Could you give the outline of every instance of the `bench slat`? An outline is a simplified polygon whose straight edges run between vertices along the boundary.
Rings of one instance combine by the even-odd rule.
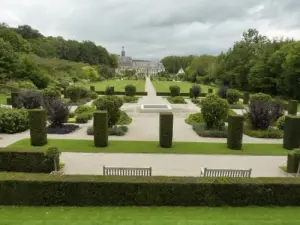
[[[252,169],[247,170],[243,170],[227,169],[209,169],[205,168],[201,171],[200,176],[207,177],[251,177],[251,175]]]
[[[113,167],[107,167],[103,166],[103,176],[151,176],[152,174],[152,168],[131,168]]]

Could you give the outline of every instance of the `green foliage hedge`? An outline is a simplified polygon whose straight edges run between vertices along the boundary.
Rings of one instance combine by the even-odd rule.
[[[291,100],[290,102],[289,100],[288,113],[290,115],[297,115],[298,105],[298,101],[296,100]]]
[[[32,152],[31,150],[25,151],[18,151],[11,149],[0,149],[0,171],[15,172],[19,172],[42,173],[49,173],[53,171],[54,171],[54,161],[46,157],[44,152]]]
[[[139,96],[146,96],[149,94],[146,92],[136,92],[136,94],[134,95]],[[114,91],[114,95],[125,95],[125,92],[123,91]],[[105,95],[106,94],[105,91],[96,91],[97,94],[101,95]]]
[[[67,97],[69,97],[70,98],[72,102],[76,102],[80,99],[81,95],[81,87],[74,85],[67,87],[66,91]]]
[[[250,96],[249,92],[244,92],[243,97],[243,103],[244,105],[248,105],[249,103]]]
[[[19,104],[18,103],[18,98],[20,93],[18,92],[12,92],[11,95],[11,102],[12,108],[17,108]]]
[[[129,116],[128,115],[126,112],[122,111],[121,111],[119,120],[118,120],[116,124],[119,125],[128,125],[132,123],[132,118]]]
[[[291,150],[295,148],[299,148],[300,144],[300,117],[296,116],[287,115],[285,118],[284,130],[284,134],[283,147],[286,149]]]
[[[97,147],[106,147],[108,144],[108,112],[106,111],[96,111],[94,114],[93,128],[94,132],[94,145]]]
[[[139,99],[138,97],[132,96],[123,96],[123,99],[124,103],[137,103]]]
[[[126,126],[115,126],[111,128],[108,128],[108,135],[111,136],[124,136],[128,131],[128,127]],[[88,127],[87,130],[87,135],[94,135],[94,128],[92,127]]]
[[[131,97],[135,96],[136,92],[136,86],[129,84],[130,85],[126,85],[125,88],[125,95],[127,96],[131,96]]]
[[[75,117],[75,122],[81,124],[83,124],[88,123],[88,122],[91,118],[89,114],[83,113],[78,115]]]
[[[47,116],[46,110],[38,109],[32,109],[34,110],[29,110],[29,121],[31,145],[34,146],[44,146],[46,143],[47,145],[47,129],[46,125],[47,119],[46,120]]]
[[[159,138],[160,146],[163,148],[170,148],[172,147],[173,131],[173,114],[171,113],[160,113],[159,122]]]
[[[203,115],[200,113],[196,113],[194,114],[190,114],[188,118],[185,121],[186,123],[190,125],[197,124],[204,124],[204,122]]]
[[[250,99],[252,101],[263,101],[267,102],[272,100],[272,96],[267,94],[261,93],[257,93],[253,95],[252,95]]]
[[[0,108],[0,133],[7,133],[11,134],[26,131],[29,127],[29,120],[28,113],[26,109],[18,109],[4,108]]]
[[[187,104],[185,100],[182,96],[177,96],[175,97],[168,97],[167,100],[172,104]]]
[[[204,137],[208,137],[223,138],[227,138],[228,136],[228,131],[227,127],[223,126],[222,128],[216,129],[207,129],[205,125],[206,124],[193,124],[192,127],[193,129],[199,136]]]
[[[226,93],[226,97],[227,99],[229,104],[236,104],[238,102],[241,95],[241,94],[238,90],[232,89],[228,89]]]
[[[176,85],[171,86],[169,88],[171,97],[175,97],[180,95],[180,87]]]
[[[266,130],[255,130],[251,129],[251,128],[247,123],[244,128],[244,134],[245,134],[251,137],[273,139],[280,139],[284,136],[282,131],[277,129],[271,128],[270,128]]]
[[[289,153],[288,152],[287,168],[287,172],[290,173],[297,173],[299,164],[300,162],[300,150],[298,149],[293,151]]]
[[[0,205],[7,205],[32,206],[183,206],[207,206],[211,207],[220,206],[300,206],[300,184],[299,179],[291,178],[220,178],[216,179],[202,178],[197,177],[193,178],[177,177],[141,177],[137,178],[129,177],[74,176],[52,176],[40,174],[16,174],[12,175],[4,174],[0,179],[1,192],[0,193]]]
[[[238,115],[234,116],[229,116],[228,119],[228,130],[227,147],[230,149],[236,150],[240,150],[242,147],[243,132],[244,126],[244,116]]]
[[[276,127],[281,130],[284,130],[285,122],[285,118],[287,117],[284,116],[282,116],[279,118],[278,119],[276,122]]]

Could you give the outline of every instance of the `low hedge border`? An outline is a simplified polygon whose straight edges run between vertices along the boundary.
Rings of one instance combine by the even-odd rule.
[[[136,91],[135,96],[147,96],[148,93],[146,92],[137,92]],[[124,95],[125,97],[125,91],[114,91],[114,95]],[[95,92],[99,95],[105,95],[105,91],[97,91]]]
[[[272,139],[282,139],[284,135],[284,132],[280,130],[273,128],[271,128],[267,130],[252,130],[249,126],[248,124],[245,124],[244,130],[244,134],[247,135],[251,137],[259,138]]]
[[[25,149],[19,149],[21,150],[16,149],[10,151],[9,149],[0,149],[0,171],[18,172],[41,173],[49,173],[55,170],[54,165],[53,159],[51,159],[45,156],[45,151],[39,150],[30,150],[26,151]]]
[[[169,92],[156,92],[156,95],[159,96],[171,96],[171,93]],[[180,93],[179,96],[188,97],[190,97],[190,93]],[[207,93],[200,93],[199,97],[206,97]]]
[[[22,174],[0,173],[0,205],[7,205],[32,206],[300,206],[300,180],[292,178],[233,178],[227,179],[223,178],[175,177],[113,177],[91,176],[53,176],[38,174]]]

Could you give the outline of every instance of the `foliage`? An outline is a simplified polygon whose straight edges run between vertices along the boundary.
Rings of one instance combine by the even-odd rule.
[[[114,95],[114,87],[112,86],[108,86],[107,88],[106,86],[105,93],[107,95]]]
[[[285,120],[285,116],[280,116],[282,117],[279,117],[276,123],[277,128],[280,130],[284,130]]]
[[[53,99],[60,98],[61,94],[61,93],[53,88],[47,88],[42,90],[43,99],[46,101],[51,101]]]
[[[201,112],[205,121],[205,122],[207,129],[218,129],[223,126],[225,120],[226,120],[228,113],[228,104],[226,100],[212,94],[208,94],[206,98],[201,101]]]
[[[123,99],[124,103],[137,103],[139,98],[134,96],[133,97],[129,96],[123,96]]]
[[[182,68],[185,70],[191,63],[194,57],[195,56],[168,56],[164,58],[161,61],[163,64],[167,72],[168,71],[170,73],[177,74],[180,69]]]
[[[226,93],[226,97],[229,104],[236,104],[239,100],[240,96],[241,98],[241,94],[238,90],[234,89],[228,89]]]
[[[170,103],[173,104],[186,104],[186,103],[185,99],[181,96],[177,96],[175,97],[169,97],[167,98]]]
[[[50,101],[49,101],[45,104],[45,108],[47,109],[48,120],[51,122],[51,126],[54,127],[59,127],[63,125],[63,123],[66,123],[68,119],[69,115],[70,107],[69,109],[69,104],[64,101],[60,99],[54,99]]]
[[[206,124],[199,124],[195,123],[191,125],[193,129],[199,136],[204,137],[208,137],[223,138],[227,138],[228,132],[226,127],[224,127],[217,129],[207,129],[205,125]]]
[[[218,96],[221,98],[226,99],[227,97],[227,92],[229,88],[228,86],[224,85],[223,85],[219,88],[218,92]]]
[[[126,85],[125,88],[125,95],[127,96],[131,96],[131,97],[135,96],[136,92],[136,86],[129,84],[130,85]]]
[[[53,160],[54,164],[54,171],[58,171],[59,170],[58,165],[59,167],[59,158],[61,153],[59,149],[56,147],[49,147],[46,151],[45,153],[46,157],[47,157]]]
[[[83,124],[88,122],[90,118],[91,117],[87,114],[83,113],[84,114],[80,114],[75,117],[75,121],[76,123],[80,123]]]
[[[69,112],[69,117],[67,118],[75,118],[75,112]]]
[[[89,98],[93,99],[93,100],[98,98],[98,94],[95,92],[89,91],[87,95]]]
[[[94,113],[93,130],[94,131],[93,136],[94,134],[94,143],[95,147],[107,147],[108,143],[108,127],[109,121],[108,112],[106,111],[98,111]]]
[[[159,120],[159,139],[160,147],[165,148],[170,148],[172,147],[173,133],[173,114],[171,113],[160,113]]]
[[[28,109],[34,109],[39,108],[41,107],[43,102],[42,98],[41,93],[36,91],[32,91],[28,90],[29,91],[24,91],[20,93],[17,99],[17,103],[18,107],[23,108],[21,107]]]
[[[94,111],[95,113],[95,108],[91,106],[87,105],[80,105],[82,106],[78,106],[75,111],[75,114],[90,113],[91,115]]]
[[[284,115],[285,109],[284,111],[284,106],[281,101],[279,101],[278,99],[274,101],[272,101],[271,106],[273,121],[277,121],[280,117]]]
[[[78,125],[70,124],[63,124],[65,125],[57,126],[48,126],[47,131],[48,134],[68,134],[73,132],[79,128],[79,126]]]
[[[72,102],[76,102],[80,99],[81,95],[81,88],[79,86],[73,85],[71,86],[70,86],[66,89],[66,93],[69,98],[70,98]]]
[[[298,169],[300,161],[300,153],[299,149],[295,149],[297,150],[294,150],[288,153],[287,166],[287,172],[290,173],[297,173],[298,171]]]
[[[300,117],[291,115],[286,115],[285,119],[284,128],[284,135],[283,146],[285,149],[292,150],[296,148],[299,148],[300,144]]]
[[[255,130],[250,127],[246,126],[245,126],[244,130],[244,134],[245,134],[251,137],[262,138],[279,139],[283,138],[283,132],[280,130],[272,128],[262,130],[258,129]]]
[[[289,103],[288,110],[288,114],[293,115],[297,115],[298,107],[298,103],[300,103],[296,100],[291,100]]]
[[[132,123],[132,118],[129,116],[128,115],[125,111],[121,111],[120,117],[116,124],[119,125],[128,125]]]
[[[253,94],[250,99],[252,101],[259,101],[268,102],[272,100],[272,96],[268,95],[269,94],[259,93],[255,93],[257,94]]]
[[[41,109],[37,109],[33,110],[29,110],[29,121],[30,133],[31,145],[34,146],[43,146],[47,144],[47,131],[46,127],[47,119],[46,121],[47,114],[46,116],[46,111]]]
[[[176,85],[172,85],[174,86],[170,86],[169,88],[171,96],[171,97],[175,97],[180,95],[180,87]]]
[[[108,113],[108,123],[109,127],[112,127],[114,124],[115,126],[118,120],[119,120],[121,115],[121,111],[120,109],[123,104],[123,100],[120,98],[116,96],[107,95],[105,96],[99,97],[98,99],[94,100],[93,104],[96,106],[97,110],[107,111]]]
[[[86,67],[82,67],[82,69],[86,79],[88,79],[92,81],[95,81],[99,79],[100,77],[100,75],[96,69],[91,66],[84,66]]]
[[[10,134],[15,133],[22,132],[28,129],[29,127],[29,119],[27,110],[23,109],[19,109],[1,108],[0,106],[0,133],[8,133]]]
[[[201,90],[200,86],[198,85],[193,85],[193,86],[190,90],[190,97],[193,98],[198,98],[200,96]]]
[[[227,146],[229,149],[236,150],[241,150],[242,146],[243,133],[244,125],[244,116],[238,115],[234,116],[229,116],[228,119],[228,129]]]
[[[197,124],[203,124],[205,123],[203,117],[204,116],[200,113],[196,113],[194,114],[190,114],[188,118],[185,121],[186,123],[190,125]]]
[[[27,81],[21,80],[23,81],[19,81],[18,84],[18,88],[22,90],[36,90],[37,88],[35,84],[31,81]]]

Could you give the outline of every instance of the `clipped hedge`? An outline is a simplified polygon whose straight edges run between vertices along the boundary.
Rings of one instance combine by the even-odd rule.
[[[0,149],[0,171],[15,172],[39,173],[49,173],[53,171],[54,171],[54,161],[51,159],[46,157],[44,152],[36,152],[38,151],[33,152],[32,150],[25,151],[21,151],[8,149]]]
[[[244,92],[243,97],[243,103],[244,105],[248,105],[249,104],[250,96],[249,92]]]
[[[288,152],[287,168],[287,172],[290,173],[297,173],[299,164],[300,162],[300,150],[296,150],[294,151],[293,151],[289,153]]]
[[[156,92],[156,95],[159,96],[171,96],[171,93],[169,92]],[[188,97],[190,97],[190,93],[182,93],[180,92],[179,96]],[[206,93],[200,93],[200,97],[205,97],[206,95]]]
[[[135,95],[138,96],[147,96],[148,93],[146,92],[136,92]],[[123,91],[114,91],[114,95],[125,95],[125,92]],[[97,91],[95,92],[99,95],[105,95],[105,91]]]
[[[171,113],[160,113],[159,126],[159,138],[160,146],[163,148],[170,148],[172,147],[173,131],[173,114]]]
[[[212,207],[221,206],[300,206],[300,184],[299,179],[291,178],[224,178],[215,179],[211,178],[201,178],[197,177],[193,178],[175,177],[143,177],[139,178],[127,177],[78,176],[52,176],[40,174],[14,174],[12,175],[4,174],[0,176],[0,205],[7,205],[32,206],[184,206],[208,206]]]
[[[291,150],[295,148],[299,148],[300,144],[300,117],[296,116],[287,115],[286,117],[285,115],[284,134],[283,147],[286,149]]]
[[[18,92],[12,92],[11,95],[11,102],[12,108],[18,108],[18,98],[20,93]]]
[[[46,143],[47,145],[47,133],[46,120],[47,114],[45,110],[41,109],[34,109],[32,110],[28,110],[29,114],[29,123],[30,133],[31,145],[34,146],[44,146]]]
[[[229,115],[228,118],[228,129],[227,146],[229,149],[236,150],[241,150],[242,146],[243,133],[244,125],[244,116],[240,115],[234,115],[236,116]]]
[[[94,134],[94,145],[97,147],[106,147],[108,144],[108,115],[107,111],[98,111],[94,113],[94,122],[93,126]]]
[[[95,92],[95,86],[90,86],[90,91]]]
[[[125,95],[128,96],[132,96],[130,97],[135,96],[136,92],[136,86],[132,85],[133,84],[129,84],[125,86]]]
[[[288,110],[288,114],[291,115],[297,115],[298,105],[298,101],[296,100],[291,100],[290,102],[289,100]]]

